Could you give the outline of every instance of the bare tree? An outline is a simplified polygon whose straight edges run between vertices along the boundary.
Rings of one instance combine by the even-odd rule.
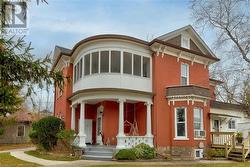
[[[246,62],[250,65],[250,9],[250,0],[191,0],[192,15],[195,20],[196,25],[201,26],[204,28],[207,26],[213,29],[218,33],[217,38],[217,44],[221,46],[225,45],[230,48],[232,53],[234,53],[234,56],[240,56]]]

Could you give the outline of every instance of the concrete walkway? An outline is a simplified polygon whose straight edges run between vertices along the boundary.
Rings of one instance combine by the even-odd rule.
[[[24,151],[20,151],[20,150],[18,151],[11,151],[10,154],[15,157],[22,160],[29,162],[35,163],[43,166],[58,165],[69,163],[71,161],[59,161],[47,160],[39,158],[32,156],[29,155],[24,153]]]

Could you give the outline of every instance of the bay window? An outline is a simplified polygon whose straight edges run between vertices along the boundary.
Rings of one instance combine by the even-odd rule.
[[[194,129],[197,130],[203,130],[203,110],[200,108],[194,108]]]
[[[187,138],[187,132],[186,117],[186,108],[182,107],[178,108],[176,108],[175,111],[175,138]]]

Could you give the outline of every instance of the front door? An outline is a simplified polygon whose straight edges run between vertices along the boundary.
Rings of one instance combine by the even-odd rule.
[[[92,140],[93,142],[92,137],[92,120],[90,119],[85,119],[84,127],[86,136],[85,143],[88,144],[92,144]],[[78,124],[79,124],[78,127],[80,127],[80,118]]]

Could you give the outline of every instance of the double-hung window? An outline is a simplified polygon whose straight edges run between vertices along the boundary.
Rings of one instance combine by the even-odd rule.
[[[233,120],[231,119],[228,123],[228,129],[236,129],[236,124],[235,120]]]
[[[187,64],[182,63],[181,66],[181,85],[188,85],[189,83],[189,65]]]
[[[187,128],[186,113],[186,108],[182,107],[178,108],[176,108],[175,111],[175,137],[176,139],[181,138],[187,138]]]
[[[194,129],[197,130],[203,130],[203,110],[200,108],[194,108]]]

